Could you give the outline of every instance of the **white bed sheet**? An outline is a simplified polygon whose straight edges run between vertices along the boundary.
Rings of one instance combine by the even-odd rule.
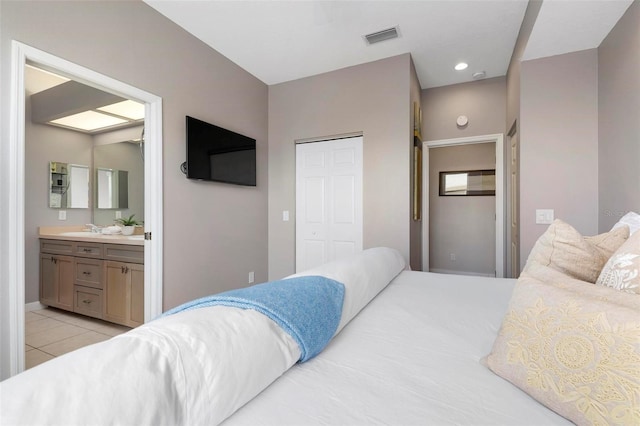
[[[540,404],[513,385],[497,376],[480,363],[481,359],[489,353],[507,307],[515,280],[460,276],[404,271],[347,326],[334,339],[319,356],[303,364],[297,364],[246,405],[224,422],[225,426],[248,425],[373,425],[377,424],[414,425],[460,424],[465,425],[548,425],[571,423]]]

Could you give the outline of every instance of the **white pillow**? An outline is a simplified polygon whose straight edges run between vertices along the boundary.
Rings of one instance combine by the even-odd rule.
[[[633,212],[629,212],[621,218],[613,227],[613,229],[627,225],[628,227],[629,225],[630,235],[639,230],[640,230],[640,214]]]
[[[397,250],[384,247],[379,247],[366,250],[347,259],[334,261],[288,277],[306,276],[313,275],[323,276],[345,284],[345,294],[341,319],[335,334],[339,333],[342,328],[352,319],[383,289],[405,268],[405,260]]]

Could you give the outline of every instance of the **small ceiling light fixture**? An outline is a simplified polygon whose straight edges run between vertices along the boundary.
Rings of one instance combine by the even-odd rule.
[[[482,79],[484,79],[486,76],[486,72],[484,71],[480,71],[472,74],[472,78],[477,80]]]
[[[397,38],[399,34],[398,33],[398,26],[393,27],[389,28],[383,30],[368,34],[363,36],[368,44],[369,45],[391,39]]]
[[[455,65],[454,69],[458,71],[460,71],[465,70],[468,66],[468,64],[464,62],[461,62],[456,65]]]

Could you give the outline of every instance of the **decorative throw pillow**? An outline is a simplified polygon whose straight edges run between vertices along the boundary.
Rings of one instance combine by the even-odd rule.
[[[527,272],[536,264],[550,267],[578,279],[592,283],[596,281],[603,267],[609,258],[628,237],[629,231],[628,227],[620,227],[609,232],[592,237],[583,237],[574,227],[557,218],[548,228],[544,234],[538,239],[529,256],[523,272]]]
[[[541,403],[577,424],[622,425],[640,424],[640,315],[640,296],[633,296],[604,287],[591,286],[555,271],[549,271],[548,276],[555,276],[554,282],[545,282],[526,275],[518,280],[509,307],[487,363],[492,371],[519,387]]]
[[[605,265],[596,283],[598,285],[610,287],[627,292],[640,294],[640,232],[636,232],[612,255]]]
[[[634,234],[636,231],[640,230],[640,214],[633,212],[628,212],[613,226],[612,230],[627,225],[630,229],[630,234]]]

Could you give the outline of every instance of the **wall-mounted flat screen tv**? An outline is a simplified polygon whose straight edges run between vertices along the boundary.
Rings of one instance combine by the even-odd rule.
[[[200,180],[221,182],[239,185],[256,186],[256,140],[192,117],[186,116],[187,151],[186,172],[187,178]]]

